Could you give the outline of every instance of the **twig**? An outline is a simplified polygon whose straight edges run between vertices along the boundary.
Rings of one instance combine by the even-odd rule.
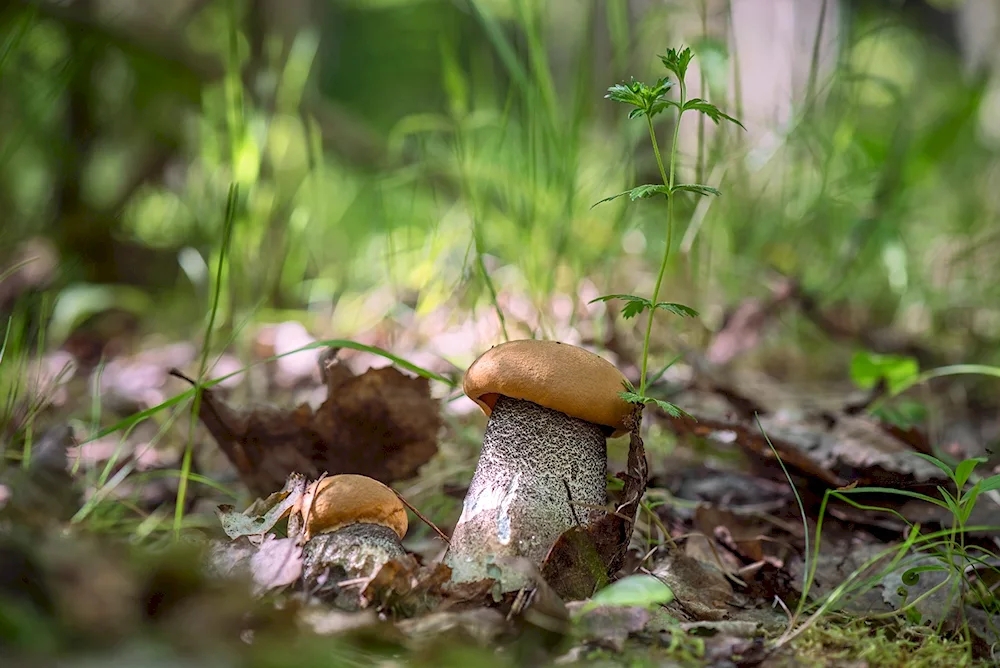
[[[417,516],[422,521],[427,525],[450,547],[450,539],[445,533],[411,504],[397,491],[393,489],[393,491],[403,504]]]
[[[567,495],[568,505],[570,509],[574,519],[575,525],[579,526],[581,523],[576,513],[574,500],[573,500],[570,488],[567,480],[564,478],[562,479]]]

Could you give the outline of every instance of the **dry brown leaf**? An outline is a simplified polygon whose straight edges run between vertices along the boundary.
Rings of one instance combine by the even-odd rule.
[[[616,476],[624,481],[624,488],[614,513],[603,510],[591,510],[590,523],[583,527],[573,527],[560,536],[549,551],[540,568],[542,576],[561,598],[568,600],[579,600],[590,596],[622,567],[632,534],[639,503],[645,491],[648,479],[648,465],[643,442],[639,434],[642,410],[638,407],[633,414],[626,472],[621,472]]]
[[[584,602],[571,602],[568,607],[573,614],[577,632],[581,638],[591,644],[619,652],[623,650],[630,635],[643,631],[653,615],[649,609],[638,607],[603,606],[588,610],[583,608]]]
[[[304,493],[306,485],[305,477],[294,472],[288,478],[283,488],[264,499],[256,499],[244,512],[239,512],[231,505],[226,504],[218,506],[216,512],[225,533],[231,538],[235,539],[241,536],[255,537],[259,540],[265,534],[271,531],[276,523],[287,516],[300,501]]]
[[[293,538],[277,538],[273,535],[268,535],[257,551],[250,559],[250,569],[254,584],[256,593],[293,584],[301,577],[303,567],[302,549]]]
[[[655,414],[675,433],[713,440],[720,443],[732,443],[765,463],[776,463],[775,451],[792,473],[817,480],[829,487],[842,487],[856,480],[859,485],[911,488],[930,483],[931,488],[943,479],[940,470],[915,455],[911,440],[899,440],[872,418],[833,412],[790,418],[778,414],[759,416],[759,424],[756,419],[734,417],[740,413],[735,409],[715,408],[711,411],[695,409],[688,410],[694,417],[673,418],[661,412]],[[686,406],[702,406],[706,403],[693,399],[681,402]]]
[[[488,603],[495,581],[487,580],[458,584],[451,583],[451,569],[443,563],[421,565],[413,555],[407,555],[403,558],[389,561],[369,580],[361,594],[367,607],[390,612],[399,617],[408,617],[438,609],[445,609],[473,602],[477,608]]]
[[[366,475],[387,484],[412,477],[437,451],[437,434],[441,425],[438,400],[432,399],[428,379],[408,377],[393,367],[373,369],[357,376],[336,360],[337,349],[329,349],[320,362],[328,393],[326,401],[314,412],[306,403],[291,410],[260,408],[247,412],[236,411],[225,404],[210,390],[203,390],[199,417],[252,491],[262,496],[281,488],[290,472],[298,472],[313,480],[325,472],[331,475],[346,473]]]
[[[729,550],[737,554],[748,562],[756,562],[764,559],[765,551],[761,540],[769,533],[769,526],[751,516],[739,515],[729,511],[705,504],[699,504],[695,511],[694,518],[694,528],[707,536],[711,536]]]
[[[676,552],[670,554],[656,565],[652,571],[654,575],[667,584],[673,592],[677,603],[696,620],[718,621],[726,617],[730,611],[729,604],[733,596],[732,586],[720,570],[712,565],[681,553]]]
[[[412,647],[419,649],[438,640],[443,636],[460,639],[469,639],[474,643],[484,647],[496,646],[503,635],[509,631],[509,624],[504,615],[497,608],[479,608],[462,612],[446,611],[438,611],[416,618],[397,622],[396,627],[410,639]]]

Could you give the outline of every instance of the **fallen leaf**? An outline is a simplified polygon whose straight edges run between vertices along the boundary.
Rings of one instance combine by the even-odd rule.
[[[729,614],[729,604],[733,594],[732,586],[719,569],[710,564],[703,562],[681,553],[673,553],[657,562],[652,570],[653,575],[662,580],[670,587],[678,604],[697,621],[719,621]]]
[[[245,535],[231,541],[212,540],[209,544],[204,557],[206,570],[209,577],[218,578],[238,578],[250,575],[250,562],[258,547],[252,543]]]
[[[759,628],[759,624],[748,621],[698,621],[700,622],[682,623],[677,626],[687,632],[702,636],[719,634],[744,638],[750,638],[756,635]]]
[[[442,423],[438,402],[431,397],[429,380],[409,377],[392,367],[371,369],[358,377],[336,360],[337,349],[330,349],[321,357],[321,369],[326,382],[327,398],[315,412],[307,403],[289,411],[263,407],[247,412],[237,411],[227,406],[209,389],[203,389],[199,417],[251,490],[260,495],[268,494],[281,486],[290,473],[298,472],[313,480],[325,472],[331,475],[350,473],[365,475],[385,483],[411,478],[437,451],[437,434]]]
[[[411,554],[404,557],[388,561],[368,582],[361,592],[361,597],[367,607],[373,607],[381,611],[388,611],[399,617],[410,617],[435,609],[444,595],[443,586],[450,581],[451,569],[442,562],[427,566],[421,565]]]
[[[290,585],[297,581],[302,573],[303,562],[302,557],[302,548],[291,538],[277,538],[273,535],[269,535],[250,559],[250,570],[255,586],[255,593],[259,594],[268,590]]]
[[[815,569],[807,596],[814,601],[827,596],[854,576],[851,582],[857,583],[877,575],[893,557],[893,544],[874,543],[855,539],[840,540],[835,542],[828,537],[815,562]],[[876,577],[874,586],[849,586],[830,608],[860,615],[889,612],[893,609],[883,600],[881,581]],[[792,578],[791,585],[800,594],[804,585],[803,577],[806,570],[806,563],[800,556],[789,559],[788,570]]]
[[[575,526],[560,535],[548,553],[542,565],[542,573],[546,580],[560,595],[568,600],[580,600],[588,598],[600,587],[608,582],[607,565],[599,553],[592,533],[586,526]]]
[[[216,511],[226,535],[234,539],[243,536],[261,536],[271,530],[275,524],[287,515],[303,496],[306,485],[305,476],[293,472],[288,477],[283,488],[262,500],[258,499],[244,511],[240,512],[230,505],[219,505]]]
[[[540,571],[545,581],[565,600],[578,600],[589,597],[605,582],[622,568],[634,528],[636,514],[648,481],[648,468],[643,441],[639,434],[641,422],[642,407],[638,405],[632,415],[630,429],[630,444],[627,462],[627,471],[618,473],[617,477],[625,481],[621,497],[613,512],[592,509],[589,522],[585,527],[573,527],[562,534],[552,546],[542,563]]]
[[[505,597],[510,603],[508,618],[512,620],[519,633],[521,643],[527,646],[552,649],[561,643],[570,630],[570,614],[564,601],[556,591],[546,581],[539,570],[532,561],[524,557],[501,557],[497,562],[506,571],[519,571],[531,585],[516,592],[509,592]]]
[[[299,611],[299,620],[306,626],[319,635],[335,635],[350,632],[362,628],[376,625],[380,623],[377,614],[372,610],[353,611],[349,612],[341,610],[332,609],[324,605],[313,605]]]
[[[509,626],[503,614],[495,608],[479,608],[462,612],[446,611],[439,611],[415,618],[397,622],[396,627],[413,641],[415,647],[418,648],[441,635],[457,635],[466,637],[481,646],[493,646],[503,634],[507,632]]]
[[[650,481],[649,487],[667,489],[676,498],[740,515],[758,515],[762,513],[772,513],[795,504],[794,493],[784,478],[777,480],[743,472],[719,468],[700,463],[692,466],[683,466],[673,461],[669,471],[654,476]],[[679,506],[669,507],[671,514],[686,519],[694,519],[694,510]],[[658,508],[668,508],[666,504]]]
[[[738,408],[719,406],[718,396],[714,402],[700,401],[696,392],[688,400],[674,399],[686,406],[699,406],[688,411],[695,417],[671,417],[659,410],[654,414],[675,433],[738,446],[764,464],[776,464],[776,453],[792,474],[814,479],[829,487],[843,487],[855,481],[861,486],[877,486],[905,488],[933,487],[944,479],[940,470],[917,456],[909,441],[900,440],[885,430],[879,422],[871,418],[827,411],[812,415],[798,415],[791,417],[779,412],[754,419],[733,417],[740,414]]]
[[[769,527],[753,516],[740,515],[706,504],[698,504],[694,516],[694,528],[707,536],[711,536],[729,550],[739,555],[749,562],[758,562],[766,556],[761,539],[767,535]]]
[[[636,606],[602,606],[589,609],[590,602],[575,601],[567,604],[573,617],[575,630],[581,640],[616,651],[622,651],[630,635],[643,631],[651,618],[651,613],[646,607]]]

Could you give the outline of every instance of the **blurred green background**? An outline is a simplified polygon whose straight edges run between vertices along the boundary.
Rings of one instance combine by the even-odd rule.
[[[465,342],[438,352],[459,369],[504,335],[494,312],[503,311],[508,335],[603,341],[607,332],[580,330],[561,304],[612,292],[649,294],[664,241],[664,207],[652,200],[591,206],[608,195],[657,178],[644,127],[602,96],[609,85],[633,76],[647,80],[663,75],[656,54],[686,43],[696,51],[693,91],[744,121],[747,132],[687,116],[681,131],[681,178],[721,188],[718,200],[681,200],[665,296],[702,311],[698,321],[663,320],[653,353],[662,366],[681,346],[701,350],[740,300],[771,295],[778,277],[791,278],[825,316],[857,336],[837,340],[798,311],[787,311],[759,350],[781,353],[769,368],[777,374],[844,377],[851,351],[862,345],[883,352],[917,353],[922,365],[998,361],[1000,325],[997,276],[1000,121],[996,2],[549,0],[166,0],[156,3],[80,0],[71,3],[14,1],[0,12],[0,253],[10,273],[0,285],[0,309],[6,314],[52,313],[8,338],[33,343],[42,319],[48,347],[61,345],[89,316],[110,310],[125,312],[142,332],[189,340],[202,335],[220,260],[223,256],[218,347],[248,323],[301,319],[316,336],[347,338],[364,334],[389,317],[413,331],[429,316],[438,323],[424,334],[465,332]],[[229,227],[226,214],[230,184],[238,187]],[[669,137],[671,117],[662,115],[660,137]]]

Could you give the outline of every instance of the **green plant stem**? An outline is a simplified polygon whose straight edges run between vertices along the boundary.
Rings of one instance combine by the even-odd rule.
[[[665,171],[651,117],[647,114],[646,118],[655,156],[663,184],[668,188],[667,229],[666,242],[663,255],[651,299],[653,305],[649,312],[644,338],[639,395],[645,396],[650,341],[657,300],[661,288],[669,258],[672,242],[673,220],[673,196],[671,192],[674,185],[676,160],[680,122],[683,112],[679,109],[683,107],[685,94],[685,83],[679,80],[680,104],[672,139],[669,168],[669,174]]]
[[[205,333],[196,384],[189,428],[189,438],[183,454],[175,507],[173,527],[175,538],[179,538],[183,520],[185,501],[192,465],[194,438],[200,407],[203,387],[202,382],[208,367],[208,357],[212,335],[219,309],[225,267],[232,235],[238,201],[238,184],[231,182],[228,193],[222,243],[216,275],[211,307]]]

